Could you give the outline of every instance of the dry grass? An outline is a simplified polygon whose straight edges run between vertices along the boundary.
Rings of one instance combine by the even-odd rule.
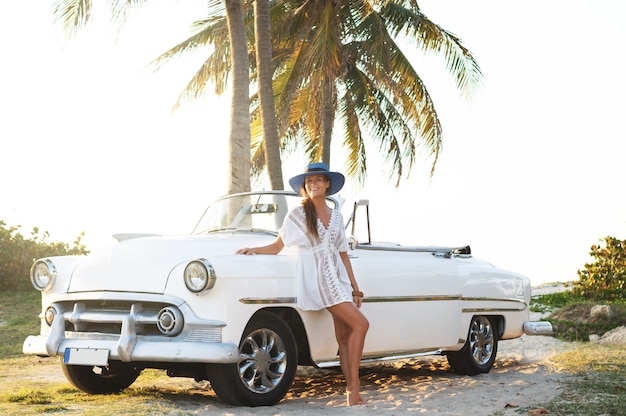
[[[626,401],[626,351],[623,346],[611,346],[585,343],[587,344],[579,344],[577,348],[554,356],[551,361],[559,370],[573,375],[570,380],[565,383],[565,392],[544,406],[554,415],[614,415],[626,415],[626,409],[624,405]]]

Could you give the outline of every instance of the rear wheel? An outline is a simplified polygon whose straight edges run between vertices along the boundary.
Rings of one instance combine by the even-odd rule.
[[[61,362],[62,371],[69,382],[81,391],[92,394],[104,394],[117,393],[129,387],[137,378],[140,374],[142,370],[129,363],[113,361],[106,366],[90,366],[68,365]]]
[[[219,398],[232,405],[259,406],[269,406],[278,403],[285,395],[291,386],[297,369],[297,352],[295,339],[289,327],[280,317],[268,312],[260,312],[248,323],[240,343],[240,357],[238,363],[232,364],[209,364],[208,369],[208,376],[213,389]]]
[[[458,351],[450,351],[446,353],[448,362],[455,373],[466,375],[476,375],[480,373],[488,373],[494,364],[497,352],[498,342],[498,336],[497,327],[493,319],[483,316],[474,316],[471,320],[467,339],[462,349]]]

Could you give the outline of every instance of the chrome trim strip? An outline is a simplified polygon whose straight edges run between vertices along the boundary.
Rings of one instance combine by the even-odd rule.
[[[407,351],[399,352],[396,354],[387,354],[378,356],[372,355],[365,357],[361,360],[361,364],[376,363],[392,361],[411,359],[424,356],[439,355],[443,354],[442,349],[436,350],[429,350]],[[341,364],[338,359],[334,360],[326,360],[316,361],[316,365],[320,368],[337,367]]]
[[[447,259],[453,257],[472,258],[470,246],[451,247],[439,246],[413,246],[391,245],[358,244],[355,250],[386,251],[415,252],[420,253],[438,253],[442,255],[447,255]]]
[[[426,253],[443,252],[448,252],[455,249],[450,247],[431,247],[427,246],[421,247],[410,246],[392,245],[373,245],[359,244],[356,248],[357,250],[378,251],[391,251],[414,252]]]
[[[488,312],[516,312],[523,311],[527,308],[524,307],[522,308],[464,308],[462,309],[462,313],[467,313]]]
[[[481,302],[508,302],[519,303],[524,307],[520,308],[493,308],[493,310],[523,310],[528,307],[523,299],[508,298],[466,297],[459,295],[432,295],[430,296],[379,296],[365,297],[362,302],[369,303],[392,302],[406,302],[439,301],[454,301],[458,300],[462,301]],[[238,301],[245,304],[296,304],[296,297],[277,297],[275,298],[242,298]],[[489,308],[476,308],[477,311],[488,310],[492,310]],[[474,311],[474,308],[468,308],[467,311]]]
[[[374,303],[383,302],[403,302],[426,301],[445,301],[462,300],[461,295],[433,295],[429,296],[395,296],[365,297],[362,302],[370,302]]]
[[[526,303],[523,299],[511,298],[497,298],[477,297],[463,297],[462,300],[465,301],[495,301],[510,302],[514,302],[521,303],[525,305]]]
[[[516,312],[525,310],[530,306],[522,299],[508,298],[504,299],[496,298],[484,298],[474,297],[472,298],[463,298],[463,301],[478,302],[505,302],[518,303],[517,307],[483,307],[463,308],[461,312],[465,313],[490,312]]]
[[[278,297],[276,298],[243,298],[239,300],[241,303],[248,304],[296,304],[296,297]]]
[[[463,298],[459,295],[446,295],[438,296],[394,296],[372,297],[365,297],[362,301],[367,303],[390,302],[403,302],[426,301],[441,301],[460,300]],[[248,304],[296,304],[296,297],[278,297],[276,298],[243,298],[239,300],[241,303]]]

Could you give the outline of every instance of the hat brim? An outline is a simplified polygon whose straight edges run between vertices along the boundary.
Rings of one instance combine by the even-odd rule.
[[[345,179],[344,175],[338,172],[325,171],[321,171],[317,172],[313,171],[314,172],[310,172],[297,175],[289,179],[289,184],[296,193],[300,193],[300,192],[304,185],[304,181],[307,176],[315,174],[321,174],[327,177],[330,182],[330,186],[327,192],[327,195],[332,195],[338,193],[343,187],[345,183]]]

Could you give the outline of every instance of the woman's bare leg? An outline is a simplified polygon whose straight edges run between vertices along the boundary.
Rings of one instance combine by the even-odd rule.
[[[340,367],[341,369],[347,384],[349,384],[349,376],[347,364],[348,339],[350,334],[350,328],[345,325],[339,320],[333,316],[335,335],[338,343],[339,349],[338,353],[339,355]]]
[[[345,302],[328,308],[329,312],[332,314],[335,326],[335,332],[339,346],[340,356],[340,364],[346,380],[348,399],[348,405],[353,405],[362,404],[363,400],[360,395],[359,390],[359,369],[364,345],[365,337],[369,327],[369,323],[365,317],[353,303]]]

